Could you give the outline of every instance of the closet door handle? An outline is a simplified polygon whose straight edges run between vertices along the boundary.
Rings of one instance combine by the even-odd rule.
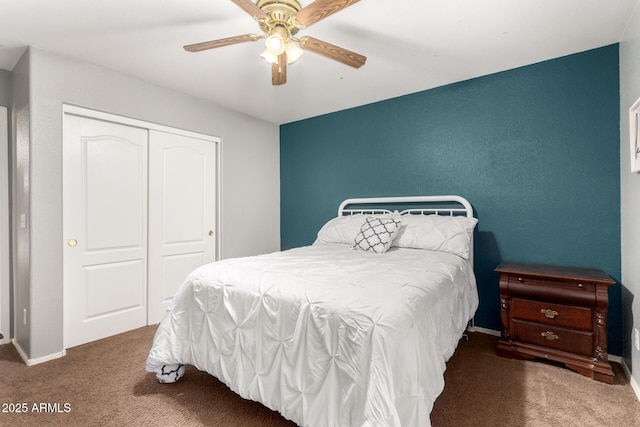
[[[77,244],[78,243],[76,239],[70,239],[67,243],[69,247],[75,247]]]
[[[214,234],[214,232],[210,230],[208,233],[209,236],[213,236]]]

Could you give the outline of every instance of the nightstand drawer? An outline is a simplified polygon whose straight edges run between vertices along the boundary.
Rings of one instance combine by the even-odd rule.
[[[589,305],[594,305],[596,298],[595,291],[596,285],[592,283],[568,280],[557,280],[546,278],[538,278],[521,275],[513,275],[508,278],[509,293],[513,296],[518,296],[525,297],[529,299],[538,299],[562,302],[570,302],[574,304]]]
[[[592,309],[587,307],[570,306],[545,302],[513,298],[511,302],[511,314],[514,319],[526,320],[549,325],[562,326],[570,328],[591,331],[593,327]]]
[[[564,328],[513,319],[513,337],[515,340],[540,346],[587,356],[593,356],[593,333],[582,331],[572,330]]]

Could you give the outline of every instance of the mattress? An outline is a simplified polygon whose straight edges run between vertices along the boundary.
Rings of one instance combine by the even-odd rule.
[[[443,391],[446,362],[453,354],[459,340],[478,305],[475,277],[469,261],[452,253],[395,247],[383,254],[354,250],[343,244],[317,244],[265,255],[217,261],[194,270],[180,288],[158,328],[147,362],[147,370],[156,373],[160,381],[170,382],[178,380],[186,363],[214,375],[242,397],[260,402],[301,426],[428,426],[430,413],[436,398]]]

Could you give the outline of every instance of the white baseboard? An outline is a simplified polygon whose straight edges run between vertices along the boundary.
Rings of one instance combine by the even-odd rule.
[[[636,380],[631,374],[631,372],[629,368],[624,359],[623,358],[620,362],[622,366],[625,373],[629,379],[630,384],[638,399],[640,402],[640,386]]]
[[[499,331],[481,327],[475,326],[470,326],[466,329],[470,332],[477,332],[500,337],[501,336],[501,332]]]
[[[35,365],[63,357],[66,353],[66,350],[56,353],[33,359],[29,359],[24,351],[14,338],[12,341],[21,358],[22,358],[24,362],[27,366],[31,366]]]
[[[630,384],[635,393],[638,400],[640,401],[640,386],[633,376],[632,377],[629,373],[630,383]]]
[[[613,362],[622,364],[623,360],[621,356],[614,355],[608,354],[608,360]]]

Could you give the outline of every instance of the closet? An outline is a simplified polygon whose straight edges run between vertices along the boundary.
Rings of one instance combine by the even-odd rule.
[[[188,273],[198,266],[216,260],[219,138],[194,133],[65,105],[63,123],[63,203],[64,347],[68,348],[147,325],[159,322],[173,296]]]

